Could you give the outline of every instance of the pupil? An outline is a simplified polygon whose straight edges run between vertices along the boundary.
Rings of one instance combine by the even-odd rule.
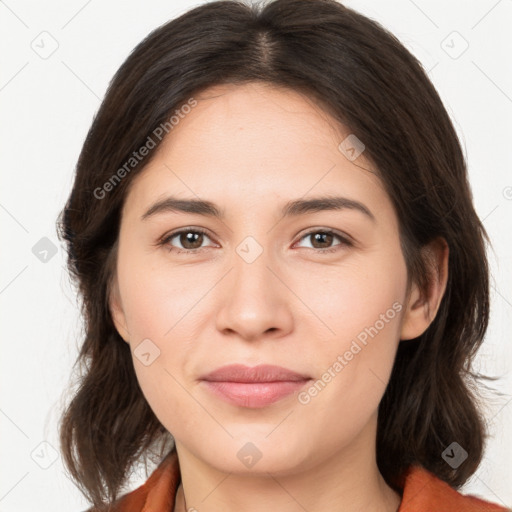
[[[186,248],[190,248],[191,247],[187,247],[187,243],[194,243],[194,238],[197,243],[197,239],[201,237],[202,235],[199,233],[197,233],[189,232],[185,234],[186,243],[184,244],[182,241],[182,245]],[[200,243],[199,243],[198,247],[202,244]],[[198,248],[194,246],[191,248]]]
[[[321,243],[325,243],[325,238],[325,237],[329,237],[327,240],[327,244],[330,240],[331,237],[332,239],[332,235],[327,233],[316,233],[314,237],[316,241],[318,241]],[[322,240],[323,238],[324,240]]]

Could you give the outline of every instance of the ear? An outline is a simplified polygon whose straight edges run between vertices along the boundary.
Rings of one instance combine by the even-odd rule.
[[[445,238],[437,238],[421,249],[424,254],[425,258],[429,263],[428,268],[429,274],[429,284],[427,290],[420,290],[417,283],[412,283],[404,314],[402,320],[402,326],[400,340],[406,340],[413,339],[423,334],[435,318],[445,291],[448,277],[448,270],[449,248]]]
[[[113,281],[109,295],[109,308],[113,322],[119,334],[124,340],[125,342],[129,343],[129,335],[128,330],[126,324],[126,318],[121,304],[119,289],[118,285],[117,276],[114,276]]]

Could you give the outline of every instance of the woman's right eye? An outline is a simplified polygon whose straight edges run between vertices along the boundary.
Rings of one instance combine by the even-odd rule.
[[[188,228],[186,229],[181,229],[166,236],[161,240],[160,245],[166,247],[170,252],[185,253],[189,253],[198,252],[201,247],[204,237],[209,238],[206,231],[198,228]],[[170,243],[172,239],[177,239],[177,242],[181,244],[181,247],[176,247]]]

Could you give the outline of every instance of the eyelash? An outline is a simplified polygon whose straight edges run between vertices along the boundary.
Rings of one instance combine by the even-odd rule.
[[[156,244],[159,246],[165,246],[169,252],[174,252],[178,254],[186,253],[191,254],[197,253],[206,248],[206,247],[194,249],[182,249],[170,246],[169,244],[170,240],[184,233],[193,233],[205,235],[209,238],[211,238],[206,231],[200,228],[185,228],[166,235]],[[319,229],[317,228],[302,235],[299,240],[300,241],[307,237],[318,233],[332,235],[340,240],[341,243],[332,248],[324,249],[308,248],[320,253],[333,253],[339,250],[341,246],[350,247],[354,245],[347,237],[343,236],[337,232],[330,229]]]

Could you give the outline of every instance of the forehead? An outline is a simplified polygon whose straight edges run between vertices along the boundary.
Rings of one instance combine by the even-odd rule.
[[[346,129],[304,94],[290,89],[260,82],[252,82],[241,85],[228,84],[213,86],[194,97],[198,104],[172,130],[164,142],[162,149],[185,142],[205,144],[205,139],[222,143],[223,147],[230,148],[233,153],[237,142],[244,143],[244,150],[256,149],[257,143],[264,143],[267,147],[265,154],[270,154],[275,157],[274,150],[281,147],[283,151],[292,146],[297,152],[297,145],[323,145],[331,143],[336,145],[344,136]]]
[[[139,210],[159,196],[168,193],[190,197],[210,198],[216,202],[231,202],[244,206],[262,206],[267,198],[285,200],[310,194],[317,195],[336,192],[363,197],[374,204],[388,198],[378,197],[385,193],[373,165],[364,158],[364,153],[351,162],[338,146],[350,135],[349,131],[303,94],[292,90],[261,83],[250,83],[243,85],[221,85],[204,90],[194,98],[197,104],[180,117],[156,151],[153,159],[134,180],[126,203],[136,202]]]

